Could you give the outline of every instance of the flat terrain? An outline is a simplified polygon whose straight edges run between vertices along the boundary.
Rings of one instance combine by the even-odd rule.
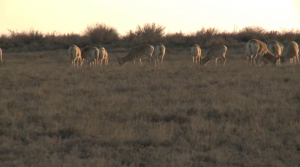
[[[155,68],[143,60],[143,65],[130,63],[122,67],[117,64],[116,56],[126,54],[129,50],[108,50],[110,64],[100,67],[72,67],[70,58],[65,50],[34,52],[8,53],[3,52],[5,63],[0,69],[0,167],[20,167],[61,166],[65,167],[98,166],[139,166],[143,167],[178,166],[189,166],[194,167],[205,166],[300,166],[300,65],[285,64],[279,67],[270,66],[248,67],[243,48],[228,48],[226,67],[222,67],[221,59],[217,68],[212,62],[205,67],[192,64],[192,58],[189,54],[189,49],[167,49],[164,64]]]

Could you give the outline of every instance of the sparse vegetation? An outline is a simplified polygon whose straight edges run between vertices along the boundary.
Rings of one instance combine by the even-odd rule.
[[[105,24],[101,24],[97,23],[94,25],[87,26],[86,31],[85,29],[84,35],[88,36],[89,38],[91,43],[100,44],[111,44],[119,40],[119,34],[115,28],[110,27]]]
[[[226,67],[215,67],[213,62],[205,67],[192,65],[189,49],[176,50],[167,48],[164,65],[160,65],[155,68],[147,64],[143,65],[130,63],[124,67],[120,67],[116,60],[117,55],[126,53],[116,50],[109,50],[110,60],[107,66],[92,68],[85,64],[82,68],[72,67],[70,58],[65,50],[11,53],[5,53],[6,64],[0,69],[0,166],[67,166],[182,166],[300,166],[300,137],[298,132],[300,127],[299,119],[300,115],[300,70],[299,65],[283,65],[279,67],[268,66],[245,68],[247,62],[244,56],[244,46],[232,48],[228,47]],[[205,55],[208,49],[202,49]]]
[[[270,40],[277,40],[283,43],[287,43],[290,41],[300,42],[300,30],[298,29],[275,31],[268,31],[261,27],[257,26],[249,27],[245,27],[239,30],[236,27],[233,32],[220,31],[218,28],[201,28],[197,31],[186,34],[182,32],[169,33],[165,33],[166,27],[153,23],[147,23],[143,25],[138,25],[135,30],[130,30],[126,35],[122,36],[118,33],[117,29],[109,26],[103,23],[97,23],[92,25],[88,25],[83,34],[58,34],[54,32],[45,34],[35,30],[32,30],[20,32],[9,30],[9,35],[0,35],[0,48],[6,51],[36,51],[60,49],[65,49],[74,44],[80,47],[83,47],[88,45],[103,46],[106,48],[126,48],[148,43],[153,45],[159,43],[164,43],[166,47],[173,48],[184,47],[182,48],[191,47],[194,43],[199,44],[201,48],[210,48],[216,45],[221,44],[228,46],[242,46],[249,40],[254,38],[266,42]]]
[[[143,26],[138,25],[134,33],[131,29],[123,38],[123,43],[128,46],[134,46],[142,44],[150,44],[155,45],[153,44],[161,42],[163,41],[163,37],[165,33],[165,27],[153,23],[151,24],[147,23]]]

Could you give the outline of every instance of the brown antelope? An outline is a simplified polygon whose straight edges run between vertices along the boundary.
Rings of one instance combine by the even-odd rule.
[[[90,66],[95,65],[96,65],[98,57],[99,57],[99,53],[100,53],[99,49],[96,47],[91,46],[88,46],[84,47],[81,51],[81,53],[82,59],[87,60],[85,61],[89,62]]]
[[[69,56],[71,56],[72,64],[74,67],[76,64],[77,61],[77,66],[82,65],[82,61],[81,52],[80,48],[75,45],[73,45],[69,47],[68,52]]]
[[[163,65],[163,60],[165,53],[165,46],[161,43],[157,44],[154,48],[153,56],[156,60],[157,62],[161,62]],[[142,64],[142,59],[139,59],[141,66]],[[152,61],[148,58],[143,58],[149,60],[149,63]],[[134,63],[135,65],[135,61],[134,59]]]
[[[108,54],[105,48],[103,47],[99,47],[99,51],[100,51],[98,59],[97,57],[97,61],[101,66],[104,62],[106,66],[108,63]]]
[[[161,62],[163,65],[163,60],[165,53],[165,46],[161,43],[160,43],[156,45],[154,51],[154,58],[158,61],[156,62]]]
[[[268,60],[270,62],[276,65],[279,63],[279,56],[275,56],[271,53],[269,51],[266,44],[260,41],[255,39],[252,39],[247,42],[246,47],[245,55],[247,56],[248,62],[248,67],[250,62],[251,62],[254,67],[254,63],[253,60],[257,58],[259,66],[261,66],[262,60],[264,58]]]
[[[196,63],[197,65],[197,59],[200,63],[201,55],[201,47],[200,49],[199,45],[195,44],[191,47],[191,54],[193,59],[193,63]]]
[[[226,62],[226,58],[225,56],[227,52],[227,47],[224,45],[219,45],[215,46],[209,50],[206,56],[202,59],[201,57],[200,62],[201,65],[205,65],[209,62],[214,60],[215,62],[216,67],[217,65],[217,61],[219,58],[223,58],[224,61],[223,64],[224,67]]]
[[[152,56],[152,55],[154,51],[154,47],[148,44],[142,44],[144,45],[137,46],[131,49],[130,52],[126,55],[122,57],[117,56],[118,63],[122,66],[128,62],[131,61],[133,61],[144,58],[149,58],[151,64],[151,60],[155,61],[154,62],[155,67],[156,65],[156,61]]]
[[[282,63],[285,63],[288,59],[291,64],[294,61],[299,63],[299,48],[297,43],[293,41],[290,41],[286,50],[287,50],[284,55],[281,56],[281,59]]]

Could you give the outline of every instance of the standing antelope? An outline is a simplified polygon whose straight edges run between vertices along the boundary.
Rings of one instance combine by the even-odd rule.
[[[68,52],[69,56],[71,56],[72,64],[74,67],[76,64],[77,61],[77,66],[79,66],[79,64],[82,65],[82,61],[81,52],[80,48],[75,45],[73,45],[69,47]]]
[[[287,60],[289,60],[291,64],[293,61],[294,60],[299,63],[299,48],[297,43],[293,41],[290,41],[287,48],[287,52],[285,52],[285,53],[282,57],[281,55],[281,60],[284,64]]]
[[[201,55],[201,47],[200,49],[199,45],[195,44],[191,47],[191,54],[193,58],[193,63],[196,63],[197,65],[197,59],[200,63]]]
[[[205,65],[209,62],[213,60],[215,61],[215,65],[217,66],[217,61],[219,58],[223,58],[224,61],[223,64],[224,67],[226,62],[226,58],[225,56],[227,52],[227,47],[224,45],[219,45],[215,46],[209,50],[206,56],[202,59],[201,57],[200,62],[201,65]]]
[[[89,61],[90,66],[95,65],[96,65],[98,57],[99,57],[99,53],[100,53],[99,49],[97,47],[87,46],[85,47],[81,50],[82,59],[85,59],[88,63]]]
[[[264,58],[271,62],[272,63],[276,65],[278,64],[279,56],[275,56],[271,53],[269,51],[266,44],[260,41],[255,39],[252,39],[247,42],[246,47],[245,55],[247,56],[248,62],[248,67],[250,62],[252,62],[253,67],[254,65],[254,64],[253,60],[257,58],[259,66],[261,66],[262,59]]]
[[[154,59],[155,57],[157,61],[162,63],[163,65],[163,60],[165,53],[165,46],[161,43],[160,43],[156,45],[154,51]]]
[[[100,64],[101,66],[104,62],[106,66],[108,63],[108,54],[104,47],[99,47],[99,51],[100,51],[98,59],[97,57],[97,62],[101,63]]]
[[[148,44],[142,44],[144,45],[137,46],[131,49],[130,52],[126,55],[122,57],[117,56],[118,63],[122,66],[128,62],[130,61],[134,61],[143,58],[150,58],[150,64],[152,59],[154,62],[155,67],[156,65],[156,61],[152,56],[152,55],[154,51],[154,47]]]

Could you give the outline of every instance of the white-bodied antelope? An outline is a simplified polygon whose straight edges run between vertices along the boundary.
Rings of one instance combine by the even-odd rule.
[[[200,62],[201,65],[205,65],[209,62],[214,60],[215,62],[216,67],[217,65],[217,61],[219,58],[223,58],[224,61],[223,64],[224,67],[226,62],[226,58],[225,56],[227,52],[227,47],[224,45],[219,45],[215,46],[209,50],[206,56],[202,59],[201,57]]]
[[[158,61],[156,62],[161,62],[163,65],[163,59],[165,55],[165,46],[161,43],[160,43],[156,45],[154,51],[153,57]]]
[[[299,63],[299,48],[297,43],[293,41],[290,41],[288,45],[287,50],[284,55],[281,56],[281,59],[282,63],[285,63],[288,59],[291,64],[294,61]]]
[[[99,53],[100,53],[99,49],[96,47],[91,46],[88,46],[84,47],[81,51],[81,53],[82,59],[87,60],[85,61],[89,62],[90,66],[95,65],[96,65],[98,57],[99,57]]]
[[[272,40],[272,41],[268,43],[267,47],[270,52],[275,56],[281,56],[283,49],[283,45],[279,42],[275,40]]]
[[[131,49],[130,52],[126,55],[122,57],[117,56],[118,63],[122,66],[128,62],[131,61],[133,61],[144,58],[149,58],[149,59],[154,61],[154,65],[156,66],[156,61],[152,56],[152,55],[154,51],[154,47],[148,44],[142,44],[144,45],[137,46]]]
[[[99,54],[99,58],[98,56],[97,61],[101,66],[103,63],[106,65],[108,64],[108,54],[105,48],[103,47],[99,47],[99,52],[100,50]]]
[[[278,56],[280,57],[282,53],[284,46],[279,42],[275,40],[270,41],[267,45],[267,47],[270,53],[271,52],[274,56],[278,57]],[[263,64],[269,64],[269,61],[266,59],[261,60],[263,61]],[[277,62],[280,64],[280,61]]]
[[[247,56],[248,62],[248,67],[250,62],[251,62],[253,66],[254,64],[253,60],[257,58],[259,66],[261,66],[262,59],[264,58],[268,60],[270,62],[276,65],[278,64],[279,56],[275,56],[271,53],[269,51],[266,44],[260,41],[255,39],[252,39],[247,42],[246,47],[245,55]]]
[[[77,66],[82,65],[82,61],[81,52],[80,48],[75,45],[73,45],[69,47],[68,52],[69,56],[70,56],[72,61],[72,65],[75,66],[77,61]]]
[[[201,55],[201,47],[200,49],[199,45],[195,44],[191,47],[191,54],[193,59],[193,63],[196,63],[197,65],[197,59],[200,63]]]

